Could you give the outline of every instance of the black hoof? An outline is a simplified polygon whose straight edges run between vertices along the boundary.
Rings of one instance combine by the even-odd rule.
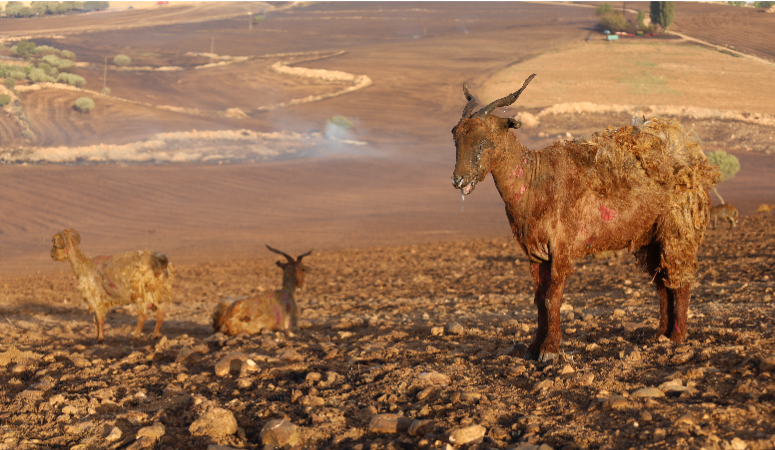
[[[523,359],[528,360],[538,360],[539,354],[530,350],[526,352],[523,358]]]

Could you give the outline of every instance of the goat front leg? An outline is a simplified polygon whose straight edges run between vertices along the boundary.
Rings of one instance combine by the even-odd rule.
[[[674,342],[681,343],[686,335],[688,326],[688,307],[690,299],[690,287],[686,285],[682,287],[674,289],[667,289],[673,300],[672,305],[672,310],[668,312],[671,316],[669,321],[673,324],[668,330],[667,336]]]
[[[142,308],[137,307],[138,317],[138,322],[137,327],[133,335],[133,339],[139,339],[142,335],[142,329],[147,317],[146,311]]]
[[[94,343],[102,343],[104,340],[104,326],[105,316],[98,313],[95,316],[96,335]]]
[[[531,273],[536,283],[534,302],[537,308],[538,316],[538,328],[535,337],[524,358],[542,361],[549,361],[559,357],[559,345],[561,341],[560,310],[565,281],[567,276],[564,270],[559,270],[561,265],[550,262],[543,262],[539,264],[531,264]]]
[[[160,329],[165,316],[165,310],[161,307],[157,307],[156,312],[156,324],[154,332],[152,335],[152,339],[157,339],[161,337]]]

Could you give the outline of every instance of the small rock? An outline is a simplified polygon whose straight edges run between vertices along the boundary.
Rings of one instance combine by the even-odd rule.
[[[222,408],[212,408],[191,424],[188,431],[194,436],[202,436],[221,437],[233,434],[237,431],[237,422],[232,412]]]
[[[126,450],[135,450],[150,449],[154,448],[156,443],[155,439],[145,436],[147,437],[142,437],[126,448]]]
[[[559,371],[560,375],[562,375],[566,376],[574,374],[576,372],[574,368],[569,364],[567,364]]]
[[[380,414],[374,416],[369,423],[369,432],[376,433],[398,433],[407,431],[410,427],[412,423],[412,420],[406,417],[395,414]]]
[[[674,426],[678,426],[684,424],[692,425],[696,425],[696,421],[691,413],[686,413],[678,418],[674,423]]]
[[[321,380],[322,376],[319,372],[311,372],[306,375],[305,380],[307,383],[311,384],[315,382],[317,382]]]
[[[479,440],[483,438],[486,432],[486,427],[479,425],[473,425],[458,429],[457,429],[449,433],[449,443],[450,443],[456,446],[465,445]]]
[[[598,344],[594,343],[589,343],[585,348],[586,351],[588,352],[592,352],[600,348]]]
[[[431,335],[434,336],[442,336],[444,332],[444,328],[442,327],[432,327],[431,330]]]
[[[546,379],[535,384],[532,390],[533,392],[542,390],[550,388],[554,386],[554,381],[549,379]]]
[[[665,439],[667,435],[667,433],[665,429],[658,428],[654,430],[653,437],[652,437],[654,441],[661,441]]]
[[[457,335],[461,335],[465,333],[465,330],[463,326],[457,322],[452,322],[446,325],[446,331],[448,334]]]
[[[644,410],[641,414],[639,420],[643,422],[649,422],[653,419],[652,414],[648,411]]]
[[[460,394],[460,400],[465,401],[477,401],[481,399],[482,398],[482,394],[477,392],[464,392]]]
[[[769,356],[771,357],[764,358],[760,363],[759,367],[761,372],[775,372],[775,356]]]
[[[450,377],[444,374],[435,371],[426,372],[420,373],[417,377],[421,382],[435,386],[443,386],[450,385],[451,381]]]
[[[731,449],[736,450],[744,450],[747,448],[747,444],[741,439],[736,437],[731,440],[730,445]]]
[[[595,377],[593,373],[589,373],[578,376],[578,380],[579,384],[587,386],[591,385],[594,381]]]
[[[104,439],[108,442],[113,442],[118,440],[121,438],[122,434],[121,430],[117,427],[113,427],[110,432]]]
[[[428,433],[432,432],[435,426],[434,421],[430,420],[413,420],[410,425],[408,429],[408,434],[412,436],[422,436]]]
[[[137,411],[129,411],[116,417],[119,419],[123,419],[129,422],[134,425],[138,425],[145,422],[147,419],[147,414]]]
[[[525,373],[526,369],[524,365],[516,365],[518,366],[513,366],[508,369],[508,375],[511,376],[518,376],[524,373]]]
[[[156,421],[152,426],[141,428],[137,433],[137,439],[144,437],[149,437],[155,440],[157,440],[165,434],[165,429],[164,425]]]
[[[322,406],[326,404],[323,398],[312,395],[303,396],[300,400],[300,404],[303,406],[309,406],[313,407]]]
[[[653,387],[645,387],[647,388],[642,388],[635,391],[631,394],[632,397],[637,398],[655,398],[664,397],[665,395],[663,391],[657,388]]]
[[[233,372],[238,373],[242,366],[243,362],[249,359],[248,355],[241,353],[229,353],[218,362],[215,367],[215,375],[219,377],[223,377]]]
[[[301,445],[301,437],[297,426],[287,421],[279,419],[269,421],[262,429],[260,435],[261,442],[265,446],[284,448],[292,448]]]
[[[285,349],[278,354],[277,358],[283,361],[292,362],[297,362],[302,361],[305,359],[303,355],[299,354],[294,348],[290,347]]]
[[[426,388],[422,390],[417,394],[417,398],[418,400],[422,400],[426,398],[431,394],[432,394],[435,389],[433,386]]]
[[[247,389],[251,387],[253,383],[252,380],[245,378],[239,378],[237,381],[237,385],[239,389]]]
[[[620,309],[616,308],[613,313],[613,317],[614,319],[618,319],[624,317],[626,313],[625,312],[624,310]]]
[[[621,409],[629,407],[629,403],[626,398],[618,395],[613,395],[607,400],[606,405],[613,409]]]

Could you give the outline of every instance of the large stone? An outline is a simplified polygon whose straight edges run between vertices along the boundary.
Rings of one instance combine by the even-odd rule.
[[[446,325],[446,331],[448,334],[455,335],[462,335],[465,333],[465,329],[462,325],[457,322],[452,322]]]
[[[444,374],[434,371],[425,372],[421,373],[416,377],[424,384],[435,386],[443,386],[450,385],[451,381],[450,377]]]
[[[269,422],[264,426],[260,434],[261,443],[265,446],[269,446],[277,448],[293,448],[301,445],[301,438],[298,427],[287,421],[281,419],[277,419]]]
[[[140,429],[137,433],[137,438],[145,437],[149,437],[155,440],[157,440],[163,436],[166,430],[163,424],[156,422],[151,426],[145,427]]]
[[[657,388],[653,387],[647,387],[636,390],[630,395],[635,398],[657,398],[665,396],[664,392]]]
[[[472,443],[483,438],[486,432],[486,427],[479,425],[473,425],[457,429],[449,433],[449,442],[456,446]]]
[[[399,433],[407,431],[410,427],[412,423],[412,420],[406,417],[395,414],[381,414],[373,416],[369,424],[369,432],[376,433],[384,433],[388,434],[393,433]]]
[[[233,434],[237,431],[237,422],[232,412],[222,408],[212,408],[200,416],[198,420],[194,421],[189,428],[190,433],[195,436],[202,436],[221,437]]]
[[[433,420],[413,420],[410,425],[407,431],[409,435],[414,436],[422,436],[434,430],[435,424]]]
[[[243,362],[249,359],[248,354],[236,352],[234,353],[230,353],[223,357],[215,366],[215,375],[222,378],[230,373],[239,373],[242,367]]]

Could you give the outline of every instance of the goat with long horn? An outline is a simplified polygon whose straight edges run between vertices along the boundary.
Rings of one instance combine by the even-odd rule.
[[[495,109],[513,104],[536,75],[532,74],[518,91],[491,103],[475,113],[476,101],[464,84],[463,89],[467,102],[461,119],[452,131],[456,149],[456,163],[452,178],[454,187],[467,196],[491,173],[498,191],[506,206],[506,213],[515,238],[530,261],[530,272],[535,283],[534,302],[538,311],[538,330],[525,355],[526,359],[550,360],[558,356],[561,339],[560,310],[565,282],[572,272],[574,260],[591,253],[628,248],[654,280],[660,303],[660,323],[658,333],[680,343],[687,334],[687,312],[691,286],[698,267],[696,255],[709,219],[709,191],[719,180],[718,168],[709,164],[693,131],[686,132],[677,120],[654,118],[626,127],[607,129],[577,140],[559,142],[538,151],[527,150],[508,129],[521,127],[521,121],[491,115]]]
[[[276,265],[283,270],[283,286],[281,290],[260,294],[251,298],[240,299],[232,303],[219,302],[212,316],[214,330],[229,335],[235,335],[241,333],[258,334],[265,330],[287,330],[296,328],[301,313],[295,298],[296,293],[303,286],[305,273],[309,268],[301,262],[303,258],[311,254],[311,250],[294,258],[288,254],[266,245],[269,250],[285,257],[287,262],[276,261]]]

